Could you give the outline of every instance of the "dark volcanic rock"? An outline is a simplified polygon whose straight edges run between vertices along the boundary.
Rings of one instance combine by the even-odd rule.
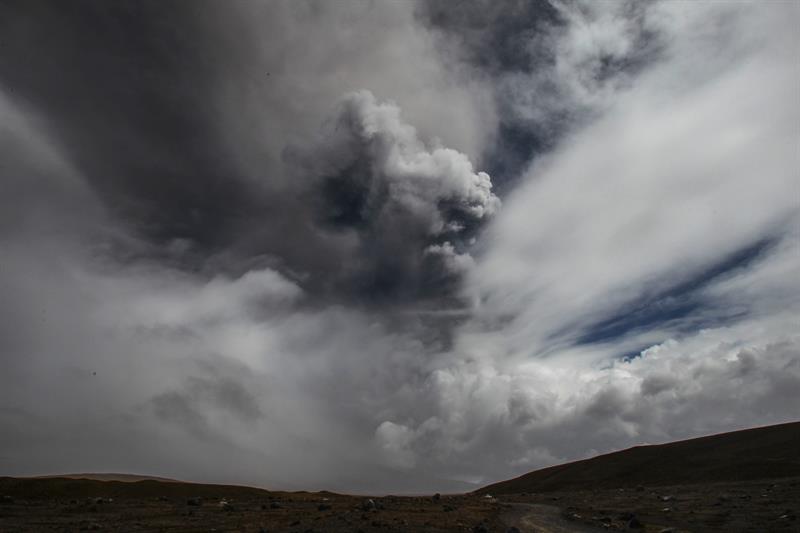
[[[361,506],[362,510],[367,511],[376,510],[377,507],[373,499],[368,499],[363,502],[362,502]]]
[[[628,529],[642,529],[644,526],[635,516],[629,520],[627,524]]]

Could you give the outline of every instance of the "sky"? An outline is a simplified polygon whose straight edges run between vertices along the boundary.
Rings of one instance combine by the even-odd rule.
[[[75,1],[1,0],[0,16],[0,476],[78,472],[123,472],[279,489],[333,490],[360,493],[424,493],[468,490],[535,469],[628,447],[795,420],[800,410],[800,4],[796,2],[460,1]]]

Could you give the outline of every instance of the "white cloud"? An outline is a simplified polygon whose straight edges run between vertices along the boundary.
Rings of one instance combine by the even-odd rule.
[[[654,442],[791,419],[800,405],[798,206],[800,115],[795,4],[657,3],[630,11],[627,4],[590,3],[581,8],[563,7],[570,24],[548,36],[560,62],[543,74],[560,89],[537,100],[544,78],[516,79],[519,111],[536,118],[560,109],[590,108],[597,118],[576,128],[552,153],[536,161],[500,211],[486,175],[471,167],[495,129],[494,106],[486,104],[486,80],[468,83],[439,63],[434,38],[417,26],[410,7],[402,3],[375,4],[373,9],[288,3],[267,5],[242,4],[225,19],[259,47],[243,55],[270,70],[270,81],[220,89],[226,137],[255,180],[282,166],[280,152],[288,141],[304,142],[341,93],[364,86],[398,104],[383,103],[362,91],[343,103],[403,207],[431,211],[431,233],[461,232],[435,216],[436,200],[456,199],[477,219],[497,212],[497,220],[478,243],[482,254],[474,259],[446,240],[417,251],[444,258],[452,270],[471,273],[467,289],[475,303],[474,316],[392,315],[310,300],[297,284],[263,264],[242,275],[208,276],[146,261],[112,262],[94,242],[95,230],[108,222],[76,170],[45,130],[6,98],[0,99],[0,147],[16,173],[2,175],[31,211],[9,204],[13,217],[1,215],[0,299],[15,304],[1,308],[0,426],[13,429],[0,445],[0,466],[11,475],[71,470],[126,470],[200,480],[258,483],[281,488],[392,489],[401,477],[409,490],[438,490],[455,480],[490,481],[542,466],[643,442]],[[698,287],[695,296],[709,309],[737,309],[733,319],[690,332],[664,321],[601,344],[575,343],[593,323],[624,311],[629,302],[692,278],[736,251],[768,236],[775,241],[758,257]],[[658,34],[659,56],[644,69],[609,78],[600,75],[602,56],[622,61],[634,56],[644,28]],[[347,56],[355,66],[347,70],[334,60]],[[283,170],[269,186],[285,187]],[[265,100],[264,82],[279,86]],[[441,328],[448,338],[429,340]],[[285,127],[279,140],[266,138]]]

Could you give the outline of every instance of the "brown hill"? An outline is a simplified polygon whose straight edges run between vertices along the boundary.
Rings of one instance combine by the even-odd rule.
[[[63,477],[22,478],[0,477],[0,494],[7,494],[19,499],[61,499],[84,498],[151,498],[155,496],[171,498],[244,498],[265,497],[270,493],[266,490],[243,486],[189,483],[148,479],[139,481],[105,481],[94,479],[76,479]]]
[[[709,436],[659,445],[646,445],[535,471],[513,479],[492,484],[475,492],[482,493],[499,494],[528,493],[587,489],[601,489],[647,485],[667,485],[747,481],[800,476],[800,421]]]
[[[178,480],[154,476],[150,476],[134,474],[114,473],[76,473],[72,474],[60,474],[41,476],[35,476],[30,479],[50,479],[54,478],[81,479],[104,481],[135,482],[148,480],[164,482],[181,482]]]

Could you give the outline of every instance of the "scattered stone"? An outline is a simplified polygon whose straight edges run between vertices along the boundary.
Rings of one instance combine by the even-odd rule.
[[[368,499],[363,502],[362,501],[361,509],[365,511],[371,511],[376,510],[376,505],[373,499]]]
[[[629,520],[627,524],[628,529],[643,529],[643,525],[635,516]]]

